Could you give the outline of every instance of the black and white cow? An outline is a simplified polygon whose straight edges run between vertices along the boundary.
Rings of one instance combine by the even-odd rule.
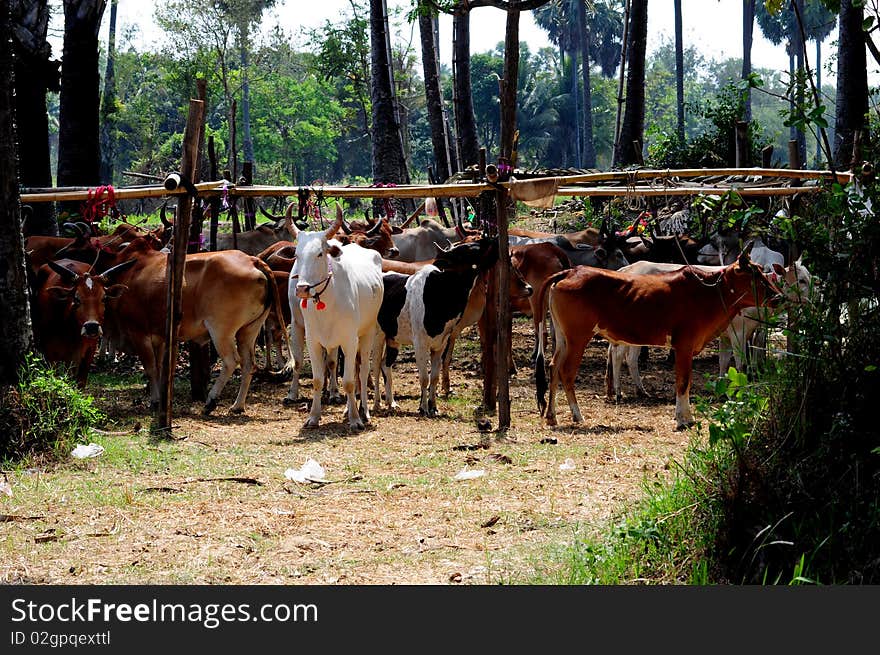
[[[497,244],[492,238],[482,238],[476,241],[461,243],[441,252],[435,262],[410,275],[383,273],[384,295],[378,318],[379,328],[374,347],[373,369],[375,384],[374,410],[378,410],[380,402],[380,369],[385,378],[385,398],[388,409],[397,407],[393,397],[391,370],[401,344],[413,344],[421,388],[420,413],[427,416],[436,416],[436,390],[443,354],[451,334],[466,308],[474,284],[480,274],[493,266],[498,258]]]

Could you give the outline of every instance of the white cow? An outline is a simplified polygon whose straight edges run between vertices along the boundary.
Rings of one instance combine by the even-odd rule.
[[[299,232],[297,236],[296,260],[290,272],[288,295],[291,306],[299,302],[305,326],[305,336],[313,371],[313,395],[310,415],[304,427],[318,427],[320,420],[325,372],[325,353],[341,348],[345,357],[343,388],[347,398],[347,415],[351,429],[362,429],[369,420],[367,385],[378,314],[384,295],[380,253],[354,244],[343,245],[333,237],[342,225],[342,209],[337,203],[337,221],[325,232]],[[361,405],[358,411],[355,395],[356,373],[359,359]]]
[[[756,329],[766,322],[766,315],[762,316],[766,309],[749,307],[733,318],[724,333],[720,335],[719,368],[722,375],[726,373],[732,355],[738,370],[742,370],[745,348]],[[606,398],[620,400],[620,375],[623,361],[625,360],[636,388],[640,395],[649,396],[642,382],[638,365],[639,346],[616,345],[610,344],[608,352],[608,364],[606,372]],[[770,265],[770,273],[783,277],[786,299],[790,302],[805,302],[809,297],[813,283],[811,275],[800,259],[784,269],[776,261]],[[642,274],[647,274],[679,269],[682,265],[640,261],[620,270]],[[719,266],[694,266],[708,272],[720,270]]]

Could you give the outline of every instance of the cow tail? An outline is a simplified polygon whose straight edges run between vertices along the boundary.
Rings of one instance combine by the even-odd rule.
[[[533,318],[536,337],[537,354],[535,361],[536,400],[540,415],[544,415],[547,407],[546,394],[548,387],[544,362],[544,320],[546,315],[549,289],[554,284],[567,275],[569,271],[565,270],[549,276],[542,284],[538,292],[535,312]]]
[[[263,274],[267,279],[268,285],[266,298],[264,302],[266,308],[270,308],[274,309],[278,323],[283,328],[285,324],[281,304],[280,295],[278,291],[278,285],[275,281],[272,269],[270,268],[268,264],[259,258],[255,258],[255,265]],[[286,373],[293,370],[293,352],[288,329],[282,329],[289,356],[288,361],[280,373]]]

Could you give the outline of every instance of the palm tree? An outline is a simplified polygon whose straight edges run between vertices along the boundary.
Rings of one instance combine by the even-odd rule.
[[[753,34],[756,0],[743,0],[743,46],[742,69],[742,79],[747,80],[751,74],[751,55],[753,40]],[[743,113],[742,120],[747,122],[751,120],[751,88],[747,87],[745,93],[744,109]]]
[[[684,143],[684,82],[683,59],[683,44],[682,11],[681,0],[674,0],[674,26],[675,36],[676,86],[677,132],[678,138],[680,143]]]
[[[0,306],[4,307],[0,315],[0,387],[16,384],[19,368],[32,344],[32,336],[27,291],[26,268],[22,232],[17,164],[17,148],[14,122],[15,114],[13,86],[14,74],[11,40],[4,36],[0,41],[0,261],[4,270],[0,277]],[[8,2],[0,2],[0,34],[8,35],[13,32]]]
[[[385,0],[370,0],[371,81],[372,123],[372,172],[375,183],[391,183],[400,184],[409,182],[409,175],[406,164],[394,102],[394,93],[390,69],[386,18],[387,13]]]
[[[848,169],[853,162],[853,148],[856,134],[864,129],[868,107],[868,93],[865,42],[863,29],[864,11],[861,3],[857,6],[855,0],[841,0],[839,19],[839,35],[836,110],[834,145],[834,163]]]
[[[100,144],[101,152],[100,178],[103,183],[108,184],[112,183],[113,174],[114,142],[113,130],[114,116],[116,111],[115,64],[115,43],[118,0],[112,0],[111,5],[108,35],[107,60],[105,69],[104,88],[101,106]]]
[[[426,106],[431,133],[432,144],[437,177],[444,182],[451,174],[450,160],[448,149],[448,137],[443,112],[443,101],[440,84],[440,74],[434,30],[434,18],[433,13],[425,3],[420,3],[418,19],[420,35],[426,102]]]
[[[615,145],[614,165],[624,166],[641,163],[641,149],[643,142],[645,107],[645,58],[647,34],[648,0],[632,0],[630,8],[626,62],[627,67],[625,108],[619,136]]]
[[[473,103],[470,70],[470,6],[467,0],[459,0],[453,11],[453,89],[456,132],[461,166],[465,168],[479,162],[479,145]]]
[[[51,59],[52,50],[47,40],[47,32],[49,20],[49,8],[46,0],[15,0],[11,5],[12,22],[16,28],[11,31],[15,56],[15,97],[19,145],[19,172],[22,185],[32,187],[53,187],[52,179],[49,137],[49,121],[47,109],[47,91],[60,91],[59,62]],[[28,221],[27,229],[29,234],[58,235],[58,227],[53,203],[34,203],[34,210]]]
[[[106,4],[105,0],[64,0],[64,11],[65,19],[60,97],[57,186],[89,186],[100,182],[99,110],[100,92],[98,31]]]

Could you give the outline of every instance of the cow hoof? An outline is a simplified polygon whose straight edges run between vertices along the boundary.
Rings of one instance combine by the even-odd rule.
[[[303,429],[313,429],[319,427],[319,419],[309,418],[303,425]]]
[[[217,405],[217,401],[213,399],[209,399],[206,403],[202,411],[202,414],[207,416],[213,412]]]
[[[549,427],[555,427],[557,424],[557,420],[554,418],[549,418],[549,416],[546,420],[546,425]]]
[[[357,422],[352,422],[348,425],[350,425],[350,429],[354,431],[363,431],[365,428],[365,424],[361,421],[355,421]]]
[[[235,414],[239,415],[244,414],[244,408],[240,408],[232,407],[229,411],[230,414]]]
[[[282,401],[282,405],[286,407],[290,407],[295,405],[298,402],[298,398],[285,397]]]

